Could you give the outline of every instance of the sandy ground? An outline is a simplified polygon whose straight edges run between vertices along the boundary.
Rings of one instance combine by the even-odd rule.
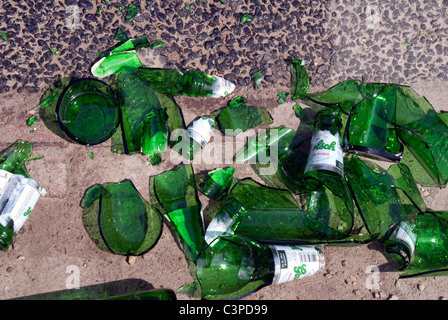
[[[43,159],[29,163],[27,167],[31,176],[48,190],[48,194],[41,198],[9,251],[0,253],[0,299],[10,299],[69,289],[75,272],[79,275],[79,285],[83,287],[124,280],[129,280],[126,285],[141,288],[167,288],[175,290],[181,286],[192,281],[183,255],[166,226],[158,243],[151,251],[131,262],[125,257],[100,251],[90,239],[82,225],[80,201],[86,189],[94,184],[131,179],[144,198],[149,200],[148,177],[174,167],[168,156],[160,166],[151,166],[143,155],[128,156],[110,153],[110,140],[98,146],[82,146],[68,142],[49,131],[42,123],[38,123],[38,129],[32,133],[25,123],[28,110],[37,104],[46,86],[42,85],[39,92],[34,93],[9,91],[1,94],[1,124],[0,147],[3,149],[18,139],[26,139],[34,144],[33,155],[44,155]],[[330,1],[326,13],[330,32],[324,36],[335,43],[331,61],[316,50],[314,59],[323,63],[324,75],[310,70],[313,82],[310,92],[321,91],[342,80],[349,78],[362,78],[367,81],[399,82],[411,86],[430,101],[436,110],[447,110],[448,83],[442,74],[447,61],[442,51],[448,46],[446,38],[446,9],[438,16],[424,6],[416,8],[414,1],[401,1],[402,6],[417,14],[413,26],[418,22],[419,31],[411,26],[409,33],[393,24],[406,16],[406,10],[396,12],[388,7],[381,7],[380,25],[365,31],[362,12],[367,5],[378,5],[374,2]],[[448,298],[448,279],[444,277],[401,279],[394,266],[388,263],[382,252],[382,246],[375,243],[353,247],[327,247],[323,249],[326,261],[325,270],[309,278],[264,288],[243,299],[254,300],[435,300]],[[287,90],[288,80],[274,84],[263,83],[259,89],[254,89],[251,85],[238,87],[233,96],[243,95],[251,104],[268,107],[274,119],[272,126],[283,124],[295,128],[301,122],[293,113],[293,102],[289,101],[281,106],[277,104],[277,93]],[[217,99],[179,97],[175,99],[181,107],[187,124],[198,115],[205,115],[225,105],[228,98]],[[428,207],[438,211],[447,209],[448,195],[447,189],[425,188],[422,192]],[[259,180],[247,164],[235,165],[237,178],[252,177]],[[202,162],[194,165],[195,172],[217,168],[204,157]],[[427,56],[426,60],[409,65],[407,60],[413,48],[415,57]],[[398,50],[401,60],[392,58],[390,50]],[[177,294],[178,300],[189,300],[188,296]],[[89,158],[87,151],[94,152],[94,159]],[[428,39],[431,35],[437,37],[431,44]],[[413,40],[413,46],[402,45]],[[422,14],[427,20],[417,19]],[[206,205],[206,199],[201,196],[201,200]],[[428,26],[423,32],[421,25]],[[441,46],[442,53],[435,48]]]

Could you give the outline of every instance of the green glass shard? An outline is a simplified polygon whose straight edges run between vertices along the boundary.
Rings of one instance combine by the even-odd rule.
[[[240,96],[238,96],[238,97],[229,101],[228,105],[231,107],[235,107],[235,108],[247,103],[248,102],[244,97]]]
[[[93,160],[94,158],[94,153],[92,152],[87,152],[87,154],[89,157],[89,158]]]
[[[323,92],[310,94],[310,93],[305,94],[301,99],[306,104],[317,109],[318,108],[326,107],[335,105],[339,107],[344,113],[348,114],[354,106],[363,100],[365,96],[365,94],[362,81],[357,80],[347,80],[342,82]]]
[[[270,152],[269,153],[269,148],[274,147],[277,151],[279,147],[278,142],[283,138],[287,136],[295,136],[295,132],[290,128],[284,126],[276,128],[262,129],[258,131],[256,135],[248,137],[246,144],[239,150],[237,152],[234,157],[235,162],[255,162],[259,154],[262,154],[268,156]]]
[[[8,43],[10,42],[10,38],[7,32],[0,30],[0,35],[3,40]]]
[[[136,52],[118,52],[102,58],[91,67],[91,73],[96,77],[101,78],[106,77],[113,74],[116,74],[130,70],[135,70],[142,66],[141,62]]]
[[[196,261],[198,256],[204,247],[204,233],[201,215],[201,205],[198,199],[197,194],[194,173],[191,165],[182,165],[158,175],[150,177],[150,193],[152,205],[157,203],[167,222],[175,233],[186,256],[192,262]]]
[[[21,174],[22,172],[26,172],[25,165],[26,162],[31,155],[33,146],[29,141],[18,139],[11,145],[5,149],[0,153],[0,169],[7,171],[14,174]]]
[[[120,104],[121,118],[121,129],[123,134],[124,152],[127,154],[133,154],[141,151],[143,146],[145,152],[164,151],[166,148],[166,127],[164,123],[164,119],[159,116],[163,114],[161,102],[155,91],[139,78],[138,73],[130,73],[123,73],[118,76],[118,96]],[[151,119],[151,115],[157,115],[154,124],[149,125],[148,119]],[[156,134],[161,135],[161,139],[154,137]],[[141,145],[144,141],[144,146]]]
[[[80,300],[84,301],[93,300],[176,300],[176,295],[171,289],[153,289],[152,285],[141,279],[130,278],[80,287],[75,290],[71,289],[67,289],[42,293],[15,298],[12,300],[24,300],[28,301],[32,300],[47,301],[69,301]]]
[[[223,78],[211,75],[208,75],[203,72],[195,70],[184,71],[184,70],[148,68],[139,68],[139,72],[143,79],[153,88],[163,93],[169,93],[175,95],[183,94],[187,96],[198,97],[212,97],[216,98],[225,96],[231,93],[235,89],[235,85]]]
[[[166,47],[167,46],[166,43],[160,40],[156,40],[153,44],[151,44],[150,48],[153,49],[161,49]]]
[[[82,201],[82,205],[85,207],[82,218],[84,226],[90,237],[101,250],[122,255],[140,255],[145,253],[151,249],[157,241],[161,233],[162,227],[162,218],[157,210],[153,208],[143,199],[130,180],[126,180],[119,183],[109,183],[101,186],[95,185],[92,190],[87,190],[85,196]]]
[[[424,212],[426,208],[425,203],[419,192],[419,190],[408,167],[402,164],[394,164],[386,171],[376,164],[368,161],[363,161],[354,155],[346,163],[345,173],[347,182],[352,193],[356,204],[370,234],[378,234],[379,240],[383,241],[389,235],[390,227],[401,221],[407,216],[411,214],[417,215],[420,212]]]
[[[350,245],[369,242],[374,238],[369,235],[349,236],[342,238],[332,238],[314,228],[314,224],[310,222],[308,212],[302,209],[289,191],[272,188],[260,184],[251,179],[244,179],[237,182],[231,190],[218,211],[208,226],[205,235],[206,242],[210,243],[218,237],[224,235],[236,235],[260,241],[271,243],[310,243]]]
[[[232,107],[228,106],[213,112],[211,116],[214,117],[218,125],[219,130],[226,135],[233,136],[250,129],[260,126],[271,124],[273,120],[266,107],[244,105],[237,107]]]
[[[278,98],[278,103],[281,104],[285,103],[289,94],[288,92],[281,92],[278,94],[279,100]]]
[[[299,59],[293,56],[286,60],[290,68],[291,74],[291,91],[292,99],[295,100],[300,98],[306,94],[309,88],[310,81],[305,65],[309,63],[308,61]]]
[[[276,128],[260,129],[257,134],[248,138],[246,144],[235,154],[234,158],[235,162],[249,162],[252,168],[263,181],[270,187],[282,189],[287,189],[296,194],[303,189],[303,173],[307,158],[307,154],[297,148],[303,143],[303,138],[292,129],[284,126],[281,126]]]
[[[116,32],[114,39],[117,40],[121,42],[125,42],[129,40],[128,36],[127,35],[123,29],[119,27]]]
[[[97,9],[97,13],[99,14],[103,12],[103,7],[101,6]]]
[[[130,23],[131,22],[140,14],[141,10],[141,9],[139,4],[129,4],[126,15],[125,20],[126,23]]]
[[[38,155],[34,156],[28,159],[27,162],[35,161],[43,159],[45,157],[42,155]]]
[[[70,139],[74,142],[86,145],[92,145],[102,143],[111,137],[114,133],[119,122],[119,110],[115,95],[111,88],[105,83],[95,79],[84,78],[72,82],[61,97],[56,108],[56,114],[59,125]]]
[[[30,118],[28,118],[26,122],[29,127],[33,126],[38,120],[38,117],[35,115],[31,116]]]
[[[241,22],[244,22],[242,23],[253,21],[253,16],[248,14],[244,14],[241,18],[241,20],[240,18]]]
[[[168,143],[168,127],[167,122],[166,109],[162,108],[158,109],[152,110],[143,121],[141,125],[142,125],[142,153],[150,156],[154,156],[157,154],[162,153],[167,149]]]
[[[448,211],[435,211],[429,210],[422,214],[418,215],[416,225],[415,225],[417,233],[413,260],[406,269],[399,278],[444,276],[448,274],[448,236],[446,230],[448,230]]]
[[[221,200],[226,194],[232,184],[233,180],[233,175],[236,169],[230,166],[229,168],[219,169],[214,170],[208,173],[204,181],[199,187],[202,192],[208,197],[215,200]]]
[[[168,93],[176,96],[182,94],[181,79],[183,74],[182,71],[173,69],[169,70],[154,68],[140,68],[138,71],[142,79],[149,85],[154,89],[160,92],[164,93]]]
[[[356,105],[349,116],[345,131],[345,141],[344,150],[365,156],[370,157],[397,162],[401,159],[403,152],[403,146],[398,140],[397,133],[395,129],[396,114],[397,89],[395,86],[375,84],[366,84],[365,88],[367,92],[364,100]]]
[[[264,72],[261,70],[254,73],[253,73],[251,77],[254,82],[255,88],[259,88],[264,75]]]
[[[295,113],[298,118],[304,121],[308,121],[309,119],[308,115],[306,113],[302,107],[298,104],[295,104],[293,108],[293,109]]]
[[[402,162],[410,166],[417,182],[425,186],[430,186],[445,187],[448,181],[448,159],[446,151],[448,146],[448,127],[441,114],[436,112],[428,101],[423,97],[418,96],[411,88],[405,87],[400,87],[398,91],[397,104],[397,132],[400,140],[407,148],[402,160]]]

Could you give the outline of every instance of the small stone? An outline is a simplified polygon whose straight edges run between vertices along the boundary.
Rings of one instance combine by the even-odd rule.
[[[341,263],[341,264],[344,268],[347,264],[346,260],[342,260]]]
[[[392,294],[392,295],[389,296],[388,300],[399,300],[398,296]]]
[[[355,289],[353,292],[356,296],[360,296],[361,294],[360,290],[359,289]]]
[[[424,284],[418,284],[417,287],[419,291],[423,291],[425,288]]]

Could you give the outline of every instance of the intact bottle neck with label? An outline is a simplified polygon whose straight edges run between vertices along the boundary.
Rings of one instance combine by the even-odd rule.
[[[329,109],[321,110],[316,116],[315,121],[315,130],[311,142],[310,151],[305,169],[305,176],[312,176],[317,171],[324,171],[330,174],[335,173],[343,176],[343,153],[341,145],[341,135],[342,123],[338,111]]]

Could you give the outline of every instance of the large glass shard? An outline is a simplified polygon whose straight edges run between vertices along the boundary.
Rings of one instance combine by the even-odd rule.
[[[290,57],[287,62],[290,68],[291,74],[291,89],[292,99],[295,100],[300,98],[306,94],[309,88],[310,80],[308,74],[304,66],[308,63],[308,61],[299,59],[295,57]]]
[[[140,255],[145,253],[151,249],[157,241],[161,233],[162,227],[162,218],[158,211],[151,206],[143,199],[133,184],[129,179],[119,183],[109,183],[102,185],[96,185],[88,189],[82,201],[83,209],[84,209],[82,218],[84,226],[90,237],[99,248],[104,251],[122,255]]]
[[[217,98],[226,96],[234,91],[235,85],[223,78],[212,75],[208,75],[201,71],[193,70],[160,69],[156,68],[142,68],[144,67],[138,69],[142,79],[151,87],[163,93],[169,93],[174,95],[178,95],[182,94],[187,96],[198,97],[210,97]]]
[[[395,129],[396,117],[397,86],[373,84],[366,84],[365,86],[367,93],[364,100],[356,105],[350,113],[345,131],[344,139],[345,141],[344,150],[364,156],[397,162],[401,159],[403,152],[403,146],[398,140],[397,134]]]
[[[166,220],[177,236],[181,246],[189,260],[194,262],[204,247],[204,233],[201,214],[201,205],[198,199],[194,175],[191,165],[181,165],[173,169],[158,175],[150,177],[150,195],[152,200],[152,204],[158,203],[160,210],[163,214]]]
[[[29,177],[26,171],[25,165],[32,152],[33,146],[29,141],[19,139],[0,153],[0,169],[7,171],[13,174],[20,174]]]
[[[245,145],[235,154],[234,158],[235,162],[248,162],[257,174],[268,186],[283,189],[289,189],[291,192],[296,193],[303,189],[303,172],[306,164],[307,154],[297,148],[303,143],[303,138],[292,129],[284,126],[275,128],[259,129],[256,135],[248,137]]]
[[[214,117],[218,125],[219,130],[224,134],[230,136],[234,136],[247,130],[255,128],[259,126],[267,125],[273,123],[273,120],[269,112],[266,107],[252,106],[244,104],[237,107],[232,106],[228,106],[213,112],[210,116]]]
[[[405,271],[400,275],[401,278],[418,277],[423,277],[448,275],[448,236],[447,232],[448,228],[448,211],[429,211],[422,214],[418,215],[415,227],[417,234],[413,259],[407,267]]]
[[[140,5],[138,4],[130,3],[128,7],[125,19],[125,22],[129,23],[131,22],[140,14],[141,10]]]
[[[424,98],[417,95],[412,89],[405,87],[401,87],[398,93],[397,115],[401,115],[397,120],[397,129],[400,140],[406,145],[408,153],[404,155],[403,162],[412,167],[413,172],[419,173],[414,175],[419,183],[425,186],[430,186],[445,187],[448,181],[448,126],[443,120],[440,114],[436,112],[428,101]],[[414,166],[417,162],[423,170]],[[426,175],[430,179],[423,179]]]
[[[386,171],[378,165],[374,163],[360,160],[358,157],[354,156],[346,163],[345,173],[347,182],[352,193],[356,204],[370,234],[378,234],[378,239],[384,241],[389,235],[392,226],[397,224],[410,214],[416,215],[420,212],[424,212],[426,207],[423,199],[420,194],[417,186],[408,167],[402,164],[394,164]]]
[[[66,89],[59,99],[56,110],[57,118],[60,126],[71,140],[80,144],[91,145],[102,143],[108,139],[114,134],[119,122],[119,111],[116,99],[115,94],[107,84],[96,79],[82,78],[71,83]]]
[[[141,81],[137,73],[123,73],[118,76],[118,88],[121,116],[121,120],[125,153],[130,154],[142,151],[149,152],[148,148],[159,153],[165,152],[167,145],[166,137],[167,133],[166,118],[164,118],[164,111],[158,96],[153,89],[147,86],[145,82]],[[150,146],[146,145],[149,138]],[[152,118],[155,122],[150,122]],[[145,147],[141,144],[145,142]],[[161,139],[157,138],[160,134]]]
[[[100,78],[106,77],[111,75],[120,73],[130,69],[137,69],[142,66],[141,62],[136,52],[119,52],[102,58],[96,63],[92,66],[91,71],[94,76]]]
[[[208,197],[214,200],[220,201],[227,193],[229,189],[233,182],[233,175],[236,169],[230,166],[229,168],[219,169],[214,170],[208,173],[203,182],[199,187],[202,192]]]
[[[70,301],[75,300],[151,300],[176,300],[177,298],[173,290],[169,289],[152,289],[152,285],[141,279],[124,279],[121,280],[109,282],[86,286],[74,289],[68,289],[49,292],[15,298],[14,300],[40,300],[38,301],[49,300],[53,301],[58,300]]]
[[[342,82],[323,92],[317,93],[308,93],[301,98],[302,101],[311,106],[314,107],[330,106],[335,105],[339,107],[344,113],[348,114],[354,106],[364,100],[365,95],[365,91],[363,87],[363,83],[358,80],[347,80]]]

